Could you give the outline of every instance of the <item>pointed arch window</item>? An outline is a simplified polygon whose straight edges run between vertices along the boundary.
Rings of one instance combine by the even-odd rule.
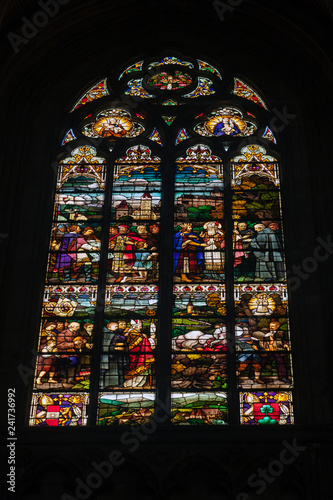
[[[270,123],[269,107],[255,88],[237,77],[230,81],[222,70],[209,62],[168,54],[159,58],[131,63],[121,72],[118,81],[104,75],[78,99],[70,111],[70,125],[61,136],[57,182],[38,345],[38,354],[30,414],[30,426],[138,425],[149,421],[157,410],[163,410],[163,423],[188,426],[293,424],[292,394],[293,382],[280,189],[278,144]]]

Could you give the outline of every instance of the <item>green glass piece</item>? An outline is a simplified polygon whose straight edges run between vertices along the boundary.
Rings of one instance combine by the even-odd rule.
[[[162,115],[162,117],[168,126],[170,126],[173,122],[175,120],[176,116],[168,116]]]

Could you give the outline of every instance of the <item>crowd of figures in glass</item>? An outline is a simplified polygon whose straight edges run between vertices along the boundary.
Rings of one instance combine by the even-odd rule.
[[[158,278],[158,261],[159,227],[161,200],[161,187],[160,160],[156,157],[151,157],[149,148],[142,146],[136,146],[127,150],[127,155],[116,162],[113,187],[112,210],[112,222],[109,233],[108,282],[121,282],[130,281],[135,283],[156,282]]]
[[[222,423],[226,423],[226,393],[207,393],[207,390],[216,391],[227,390],[227,335],[225,321],[225,287],[222,283],[225,279],[225,234],[223,226],[223,176],[221,160],[212,154],[207,146],[200,144],[187,149],[186,157],[178,158],[176,164],[175,197],[174,270],[174,306],[173,317],[171,383],[172,391],[191,390],[192,394],[173,392],[172,423],[184,425]]]
[[[101,412],[104,407],[102,423],[119,423],[119,418],[105,418],[105,402],[109,396],[104,391],[152,389],[155,385],[155,351],[157,339],[158,268],[159,230],[161,183],[158,158],[152,157],[148,147],[136,146],[129,149],[114,167],[111,220],[108,243],[107,266],[107,285],[105,291],[105,314],[102,345],[103,351],[100,366]],[[73,150],[72,156],[60,162],[46,285],[44,295],[43,314],[39,344],[39,354],[35,380],[35,390],[62,392],[72,390],[66,399],[66,409],[72,400],[78,402],[77,391],[89,390],[94,330],[94,315],[97,298],[101,242],[101,226],[105,184],[104,160],[95,156],[97,152],[92,148],[82,147]],[[34,426],[44,424],[38,417],[43,410],[39,411],[40,402],[49,398],[48,410],[56,404],[51,404],[52,398],[58,401],[58,395],[35,392],[32,408],[31,421]],[[135,411],[128,410],[134,423],[143,416]],[[57,425],[74,425],[73,421],[66,421],[59,417]],[[123,402],[132,394],[120,393],[119,398]],[[115,411],[118,417],[125,412]]]
[[[225,233],[222,226],[223,216],[223,181],[221,160],[215,156],[212,156],[211,151],[205,145],[197,145],[187,150],[187,157],[178,158],[175,183],[175,224],[174,247],[174,264],[175,282],[224,281],[224,265]]]
[[[152,390],[155,386],[155,354],[157,342],[157,320],[159,249],[159,227],[161,196],[161,184],[160,159],[151,155],[150,149],[142,144],[128,149],[125,156],[117,160],[114,168],[111,217],[108,245],[107,280],[106,297],[106,322],[103,335],[103,351],[100,369],[100,388],[99,425],[109,425],[125,423],[139,423],[148,418],[148,406],[151,413],[154,402],[150,398],[147,405],[145,393],[140,393],[133,398],[133,393],[116,392],[121,389],[131,391]],[[105,391],[115,391],[112,395]]]
[[[280,217],[279,167],[276,158],[268,155],[263,147],[256,145],[252,145],[243,148],[240,155],[234,158],[231,163],[233,195],[232,210],[234,225],[234,255],[235,277],[236,281],[272,282],[285,282],[285,274],[282,229]]]
[[[232,214],[234,222],[234,270],[235,336],[238,387],[242,389],[260,389],[263,393],[241,392],[241,422],[245,424],[285,424],[292,423],[291,392],[284,390],[292,388],[292,369],[288,319],[288,300],[284,262],[282,223],[281,224],[279,169],[277,159],[267,154],[263,146],[252,145],[242,148],[240,155],[234,158],[231,164],[232,186],[233,193]]]
[[[46,284],[44,290],[42,315],[34,389],[33,403],[31,409],[31,425],[80,425],[86,422],[86,409],[89,399],[88,394],[78,394],[77,391],[89,391],[91,368],[91,356],[94,334],[94,313],[96,304],[101,242],[100,237],[105,185],[105,160],[98,156],[94,147],[82,146],[73,150],[71,156],[64,159],[59,164],[53,223],[50,244]],[[74,392],[63,395],[69,390]],[[81,418],[76,418],[80,412]]]
[[[71,157],[62,161],[59,168],[58,181],[54,213],[54,219],[50,249],[47,279],[48,283],[89,282],[96,282],[98,278],[102,210],[104,202],[105,172],[104,159],[92,156],[97,153],[94,148],[82,147],[74,150]]]

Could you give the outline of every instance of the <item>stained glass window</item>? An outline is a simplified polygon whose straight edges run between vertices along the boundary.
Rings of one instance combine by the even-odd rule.
[[[237,78],[228,82],[228,73],[204,60],[170,54],[127,65],[118,78],[120,88],[108,89],[108,77],[94,85],[72,107],[70,125],[60,140],[58,172],[38,340],[38,352],[30,414],[30,426],[120,426],[147,423],[161,406],[171,426],[260,425],[287,425],[293,423],[293,377],[280,184],[278,137],[269,125],[271,116],[265,103],[253,88]],[[253,114],[253,102],[263,108],[259,118]],[[81,111],[89,102],[89,115]],[[234,86],[232,98],[227,90]]]
[[[234,78],[234,84],[233,93],[238,96],[249,100],[254,102],[260,106],[265,107],[263,108],[267,109],[267,107],[263,100],[258,93],[253,90],[250,86],[238,78]]]
[[[68,130],[63,139],[61,145],[63,145],[71,141],[76,139],[76,137],[72,129],[71,129],[69,130]]]
[[[107,85],[107,81],[108,80],[104,79],[89,89],[77,102],[72,109],[72,111],[96,99],[98,99],[104,96],[109,94],[109,93]]]
[[[177,90],[186,87],[192,83],[191,77],[187,74],[179,71],[175,71],[174,75],[163,71],[153,76],[148,80],[148,84],[153,87],[159,88],[161,90]]]
[[[119,80],[125,75],[133,72],[137,72],[142,70],[143,61],[139,61],[129,66],[120,74],[119,79]]]
[[[215,74],[219,76],[220,79],[222,79],[222,77],[219,71],[213,66],[204,61],[198,59],[197,62],[198,60],[199,69],[202,70],[208,71]]]
[[[202,136],[221,136],[225,135],[230,136],[238,136],[243,137],[252,135],[256,129],[255,121],[244,119],[241,111],[235,108],[224,108],[213,111],[205,120],[199,122],[193,129]]]
[[[189,98],[195,98],[206,95],[214,94],[215,92],[214,88],[213,87],[213,83],[210,79],[202,77],[198,77],[198,81],[196,89],[191,92],[190,93],[185,95],[184,97]]]

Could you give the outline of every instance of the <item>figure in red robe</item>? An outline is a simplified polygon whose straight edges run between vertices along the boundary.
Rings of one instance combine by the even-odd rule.
[[[143,325],[141,320],[131,320],[131,329],[125,334],[128,343],[130,364],[128,370],[125,375],[124,387],[130,388],[131,387],[152,387],[152,377],[155,359],[152,353],[152,347],[147,335],[142,332]]]
[[[127,278],[126,274],[129,275],[136,276],[132,269],[135,259],[134,250],[135,252],[135,243],[139,241],[146,241],[130,231],[130,227],[125,224],[120,224],[118,227],[118,233],[109,238],[109,250],[112,250],[113,255],[112,266],[112,272],[119,275],[115,282],[124,282]]]

